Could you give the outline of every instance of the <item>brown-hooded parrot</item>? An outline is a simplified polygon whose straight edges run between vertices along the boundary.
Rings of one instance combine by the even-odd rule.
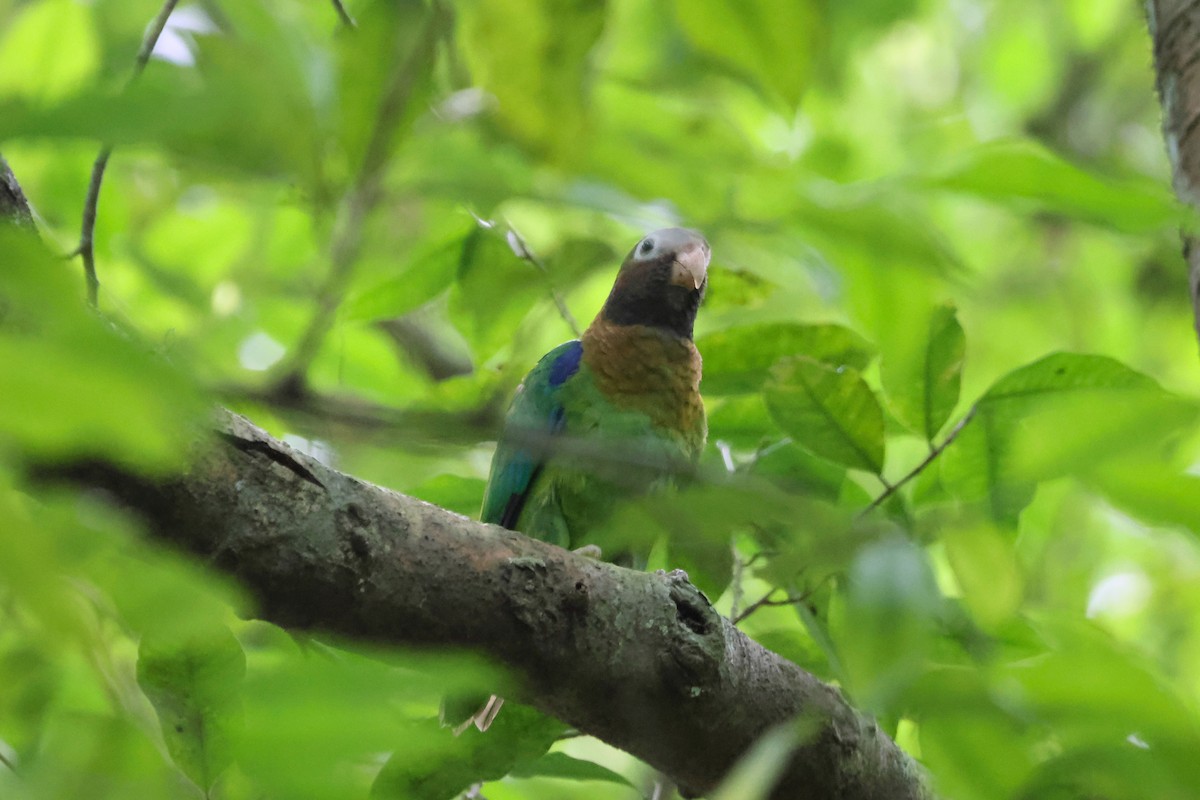
[[[493,459],[481,519],[565,547],[580,547],[619,501],[669,481],[674,471],[697,461],[708,431],[700,393],[701,359],[692,339],[694,321],[706,288],[710,248],[704,237],[688,229],[666,228],[647,235],[627,254],[604,306],[581,339],[564,343],[545,355],[522,382],[507,413],[505,427]]]
[[[510,407],[491,467],[480,519],[565,547],[576,548],[589,544],[589,533],[602,524],[620,501],[671,482],[678,470],[697,461],[706,439],[707,422],[700,394],[701,358],[693,341],[693,324],[706,289],[710,247],[702,235],[684,228],[666,228],[643,237],[625,257],[605,304],[581,339],[567,342],[547,353],[523,380]],[[470,720],[484,731],[499,708],[500,698],[494,698]],[[621,554],[616,559],[643,566],[646,554]]]

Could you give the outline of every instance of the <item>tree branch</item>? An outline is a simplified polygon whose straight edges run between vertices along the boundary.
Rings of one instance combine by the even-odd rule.
[[[939,445],[931,448],[927,456],[911,470],[893,484],[888,484],[884,481],[885,490],[870,503],[859,513],[857,517],[862,517],[880,506],[897,491],[922,472],[931,463],[944,452],[947,447],[952,444],[961,432],[974,417],[978,407],[973,405],[968,412],[951,430]]]
[[[221,411],[216,442],[199,447],[189,474],[158,485],[101,464],[72,469],[70,479],[108,491],[145,517],[152,535],[183,547],[240,580],[257,597],[262,617],[293,629],[312,629],[377,643],[472,648],[515,670],[525,679],[528,703],[643,759],[695,794],[710,791],[759,736],[781,722],[804,719],[816,731],[797,747],[772,797],[932,798],[917,766],[870,720],[852,709],[838,691],[744,636],[680,573],[646,574],[599,562],[356,480],[291,450],[241,417]]]
[[[0,155],[0,220],[9,221],[32,230],[36,230],[30,206],[15,176],[5,159]]]
[[[1163,133],[1173,173],[1173,187],[1178,198],[1194,210],[1200,210],[1200,4],[1195,0],[1146,0],[1148,27],[1153,45],[1157,87],[1163,111]],[[1193,306],[1196,331],[1200,337],[1200,241],[1191,229],[1182,232],[1184,256],[1188,266],[1190,294]]]
[[[782,587],[774,587],[740,613],[732,610],[730,616],[733,624],[737,625],[763,607],[776,607],[800,604],[806,602],[816,590],[826,583],[833,577],[833,572],[824,577],[814,586],[801,592],[789,595],[780,599],[773,599],[773,595]]]
[[[94,309],[98,304],[99,282],[95,266],[94,249],[94,233],[100,192],[107,165],[112,152],[112,146],[104,144],[94,162],[82,212],[80,240],[75,252],[82,257],[86,281],[88,302]],[[166,0],[148,28],[138,52],[130,82],[136,79],[146,67],[155,46],[178,0]]]

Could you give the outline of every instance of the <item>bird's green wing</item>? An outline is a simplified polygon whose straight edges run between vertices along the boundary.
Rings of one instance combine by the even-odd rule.
[[[505,427],[493,459],[481,516],[482,521],[514,529],[525,505],[534,490],[545,462],[549,439],[563,431],[565,414],[560,395],[563,384],[578,371],[582,355],[581,341],[573,340],[557,347],[542,358],[522,383],[507,413]]]

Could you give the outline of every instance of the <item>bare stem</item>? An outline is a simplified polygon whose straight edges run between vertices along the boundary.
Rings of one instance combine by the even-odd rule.
[[[764,551],[755,552],[747,558],[743,558],[735,544],[732,545],[733,553],[733,570],[731,587],[732,593],[731,608],[728,616],[735,621],[741,618],[739,612],[744,596],[744,588],[742,584],[745,572],[767,555]]]
[[[834,573],[829,573],[820,579],[816,584],[802,592],[776,600],[771,598],[781,588],[775,586],[759,599],[750,605],[741,613],[736,615],[731,612],[730,617],[734,625],[738,624],[752,614],[764,607],[774,607],[794,605],[806,602],[814,593],[834,577]]]
[[[894,484],[885,484],[885,490],[858,514],[860,518],[877,508],[902,487],[918,475],[943,452],[957,437],[965,427],[973,418],[977,410],[977,406],[972,406],[968,413],[958,422],[939,445],[931,449],[928,455],[916,466]]]
[[[95,308],[98,304],[99,283],[95,267],[94,250],[94,232],[100,191],[106,167],[112,151],[110,146],[104,145],[94,161],[83,208],[80,240],[76,252],[82,258],[87,288],[87,299],[90,306]]]
[[[776,600],[771,598],[780,588],[774,587],[758,600],[751,604],[742,612],[735,616],[731,616],[732,621],[736,625],[763,607],[771,607],[793,605],[805,602],[816,589],[811,589],[796,595],[792,595]]]
[[[177,3],[177,0],[166,0],[148,28],[137,56],[131,81],[140,75],[145,68],[153,52],[155,46],[167,22]]]
[[[94,233],[100,193],[107,164],[112,152],[112,145],[104,144],[94,162],[82,214],[80,239],[75,253],[81,256],[84,265],[88,304],[94,308],[98,306],[99,282],[95,266],[94,247]],[[148,28],[136,57],[130,84],[143,72],[172,12],[178,0],[166,0]]]

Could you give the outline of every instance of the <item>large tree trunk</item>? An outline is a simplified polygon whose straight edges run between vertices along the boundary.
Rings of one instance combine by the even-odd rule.
[[[1147,0],[1146,5],[1149,31],[1153,44],[1157,86],[1163,110],[1163,133],[1173,172],[1173,184],[1177,197],[1194,210],[1200,210],[1200,3],[1195,0]],[[1188,265],[1189,285],[1197,333],[1200,337],[1200,246],[1194,225],[1183,231],[1184,255]]]

